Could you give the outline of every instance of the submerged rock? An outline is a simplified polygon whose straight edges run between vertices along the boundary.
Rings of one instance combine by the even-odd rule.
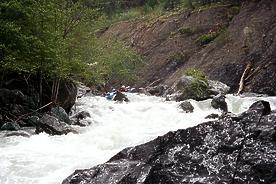
[[[45,114],[39,121],[39,123],[36,128],[36,133],[44,132],[49,134],[52,135],[58,135],[67,134],[71,132],[74,133],[78,133],[73,128],[64,122],[60,121],[56,118],[47,114]]]
[[[4,137],[18,136],[27,137],[31,137],[31,134],[25,131],[11,131],[13,132],[9,132],[4,135]]]
[[[124,184],[196,184],[212,184],[233,183],[238,184],[251,183],[266,184],[276,182],[276,144],[275,140],[276,120],[276,113],[271,111],[269,103],[264,101],[260,101],[253,104],[248,110],[237,117],[232,118],[231,114],[223,115],[218,120],[212,121],[193,127],[168,133],[149,142],[138,146],[127,148],[123,150],[114,156],[107,162],[89,169],[81,170],[77,170],[62,182],[64,184],[97,184],[101,183]]]
[[[87,126],[91,124],[92,123],[86,120],[85,119],[85,118],[90,117],[91,117],[90,113],[86,111],[82,111],[77,113],[71,117],[71,124],[74,125],[83,126]]]
[[[215,119],[219,118],[219,115],[214,113],[208,115],[204,118],[207,119]]]
[[[211,104],[211,105],[213,108],[222,110],[224,112],[228,112],[228,108],[227,104],[225,100],[226,97],[224,95],[220,95],[220,94],[216,96],[212,99]]]
[[[189,101],[185,101],[183,102],[179,105],[184,112],[188,113],[192,113],[194,109],[194,108],[190,102]]]

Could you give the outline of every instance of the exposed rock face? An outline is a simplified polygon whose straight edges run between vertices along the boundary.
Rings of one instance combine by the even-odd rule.
[[[185,101],[181,103],[180,106],[183,111],[187,113],[192,113],[194,109],[194,108],[190,102],[189,101]]]
[[[214,97],[211,102],[211,106],[216,109],[220,109],[224,112],[228,112],[228,108],[227,104],[225,100],[226,97],[223,95],[218,95]]]
[[[76,130],[75,130],[64,122],[60,121],[56,118],[47,114],[45,114],[39,121],[39,123],[36,128],[36,133],[45,132],[51,135],[58,135],[67,134],[71,132],[76,133],[77,133]]]
[[[219,120],[209,122],[201,124],[195,127],[168,133],[149,142],[135,147],[127,148],[120,152],[104,164],[96,166],[90,169],[80,170],[76,170],[73,174],[63,181],[63,184],[96,184],[101,183],[124,184],[177,184],[181,183],[186,184],[216,184],[229,183],[242,184],[246,183],[259,184],[270,184],[276,182],[276,123],[276,113],[271,111],[269,103],[264,101],[260,101],[253,104],[250,109],[237,117],[229,115],[222,116]]]

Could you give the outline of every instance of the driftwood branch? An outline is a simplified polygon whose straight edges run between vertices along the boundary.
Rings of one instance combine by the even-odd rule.
[[[237,94],[239,95],[240,94],[243,92],[245,84],[245,78],[246,78],[248,74],[251,69],[252,65],[251,63],[252,62],[248,63],[243,73],[239,83],[239,89]]]
[[[53,103],[54,102],[49,102],[49,103],[31,112],[24,114],[16,119],[15,122],[16,122],[25,117],[32,114],[33,113],[34,113],[45,108]]]

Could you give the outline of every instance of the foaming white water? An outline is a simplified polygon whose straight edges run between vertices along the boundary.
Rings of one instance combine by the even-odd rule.
[[[80,129],[81,134],[72,134],[61,136],[51,136],[42,133],[29,138],[21,137],[12,137],[0,138],[0,184],[58,184],[76,169],[87,168],[106,161],[112,156],[122,149],[131,146],[137,145],[153,139],[170,131],[189,127],[205,121],[204,117],[211,113],[220,113],[220,111],[210,108],[210,100],[202,102],[190,101],[195,108],[194,113],[185,113],[178,107],[180,102],[167,102],[161,98],[142,95],[128,94],[131,102],[122,104],[107,100],[102,97],[86,97],[79,99],[77,111],[87,110],[92,116],[88,119],[93,122],[91,126]],[[228,95],[227,100],[229,106],[229,110],[235,113],[239,113],[245,110],[255,101],[260,100],[260,98],[241,98],[236,96]],[[261,98],[271,102],[271,107],[276,108],[276,98]]]

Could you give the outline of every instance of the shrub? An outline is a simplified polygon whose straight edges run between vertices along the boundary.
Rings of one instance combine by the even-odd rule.
[[[189,68],[185,70],[184,73],[186,75],[191,76],[196,79],[205,81],[206,82],[207,82],[207,78],[203,72],[199,70],[193,68]]]
[[[174,53],[169,56],[169,60],[171,61],[180,62],[185,59],[185,57],[182,53],[178,52],[176,53]]]
[[[191,35],[194,34],[195,30],[191,29],[193,28],[186,27],[182,27],[178,29],[178,32],[181,34]]]
[[[189,98],[195,99],[198,100],[205,99],[208,94],[208,83],[207,83],[204,81],[197,79],[195,79],[192,83],[186,86],[183,90],[183,94]]]
[[[205,99],[208,95],[208,87],[209,89],[207,78],[202,71],[201,71],[191,68],[187,69],[184,72],[185,75],[192,76],[194,79],[191,84],[190,84],[186,86],[182,89],[180,90],[182,91],[184,96],[185,96],[184,99],[186,99],[190,98],[198,100]]]
[[[202,35],[198,38],[197,37],[196,43],[201,44],[199,45],[204,45],[208,44],[214,40],[219,36],[220,32],[220,31],[216,32],[212,32]]]

